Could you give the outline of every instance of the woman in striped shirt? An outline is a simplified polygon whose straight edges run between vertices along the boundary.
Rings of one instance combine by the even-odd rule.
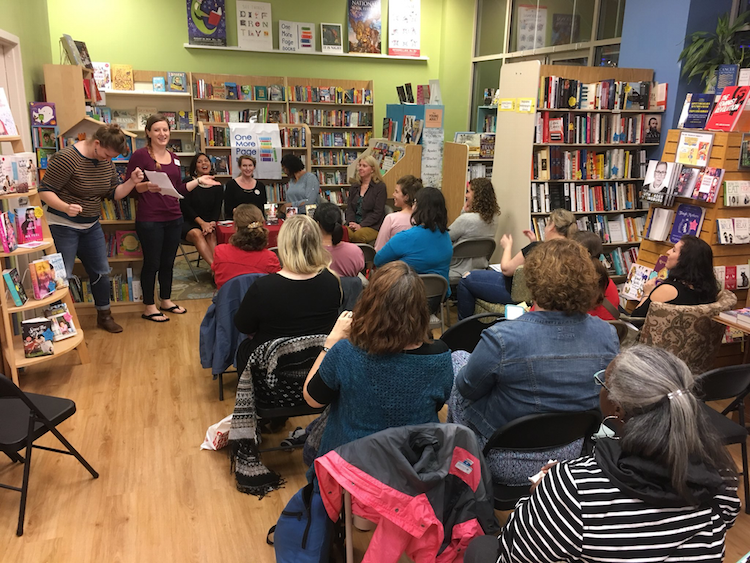
[[[721,562],[723,558],[725,535],[739,513],[740,502],[737,496],[737,478],[732,459],[712,430],[693,393],[694,379],[688,367],[669,352],[641,345],[630,348],[616,357],[604,373],[600,372],[593,376],[602,387],[600,397],[602,413],[615,424],[616,438],[598,441],[594,455],[545,467],[547,473],[530,496],[519,502],[499,538],[488,536],[478,539],[470,545],[465,558],[466,563],[498,561],[509,562],[605,561],[609,563],[644,561]]]

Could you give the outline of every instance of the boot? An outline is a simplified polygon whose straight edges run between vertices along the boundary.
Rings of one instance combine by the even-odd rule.
[[[109,308],[104,310],[97,310],[98,315],[97,318],[97,325],[107,331],[111,333],[119,333],[123,331],[123,328],[115,322],[112,316]]]

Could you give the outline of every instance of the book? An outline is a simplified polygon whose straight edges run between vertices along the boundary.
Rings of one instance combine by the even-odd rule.
[[[675,162],[685,165],[699,167],[707,167],[712,147],[714,134],[700,131],[689,131],[683,130],[680,134],[676,153]]]
[[[28,300],[28,298],[21,282],[20,276],[16,268],[9,269],[5,269],[2,273],[9,293],[14,303],[14,305],[20,307]]]
[[[737,289],[746,289],[750,288],[750,264],[741,264],[737,266]]]
[[[85,42],[81,41],[73,41],[79,53],[82,65],[87,69],[94,70],[94,66],[93,65]]]
[[[670,227],[672,224],[672,219],[674,215],[674,211],[670,209],[658,207],[653,210],[651,217],[651,221],[648,227],[646,238],[656,241],[662,241],[666,239],[670,231]]]
[[[170,130],[175,130],[178,125],[177,116],[176,112],[172,111],[159,111],[166,119],[169,124]]]
[[[54,353],[53,340],[54,336],[49,319],[42,317],[34,318],[21,321],[21,331],[25,357],[30,358],[38,357],[46,355],[51,355]]]
[[[46,255],[45,258],[50,264],[54,273],[54,280],[57,288],[68,287],[67,270],[61,253],[55,253]]]
[[[185,72],[167,72],[166,83],[167,91],[172,92],[187,92],[187,76]]]
[[[254,86],[255,99],[258,101],[268,101],[268,91],[266,86]]]
[[[111,74],[111,65],[107,62],[93,62],[94,78],[98,88],[103,91],[110,90],[112,85]]]
[[[716,79],[715,90],[717,93],[728,87],[732,87],[737,86],[740,64],[720,64],[716,71]]]
[[[111,64],[112,82],[112,90],[130,91],[134,90],[134,86],[133,69],[131,65],[123,64]]]
[[[0,87],[0,135],[18,135],[18,131],[11,111],[9,105],[4,88]]]
[[[43,240],[43,236],[41,220],[43,213],[42,208],[38,207],[24,207],[14,209],[16,219],[17,237],[18,243],[21,244]]]
[[[66,54],[69,61],[72,65],[82,66],[82,62],[81,58],[80,53],[74,41],[71,36],[67,34],[63,34],[61,38],[61,42]]]
[[[721,218],[717,220],[717,234],[718,240],[720,244],[734,244],[734,229],[733,222],[731,218]]]
[[[659,143],[661,138],[661,133],[662,115],[648,115],[648,116],[644,138],[644,143]]]
[[[639,301],[643,296],[643,287],[647,280],[648,281],[653,270],[646,266],[639,264],[632,264],[626,281],[621,292],[621,296],[627,299]]]
[[[673,225],[669,238],[670,242],[677,243],[683,236],[688,235],[698,236],[700,232],[705,215],[705,208],[700,206],[681,203],[677,208]]]
[[[8,212],[3,212],[0,216],[0,241],[2,242],[3,252],[8,253],[15,251],[18,247],[16,232],[14,226],[14,217],[12,213]]]
[[[735,291],[737,288],[737,267],[733,265],[726,265],[725,268],[725,272],[724,289],[731,291]]]
[[[648,165],[642,189],[641,198],[642,200],[664,205],[668,205],[668,199],[674,192],[679,176],[681,169],[681,165],[671,162],[651,160]]]
[[[116,256],[137,257],[141,257],[143,256],[141,244],[135,231],[118,231],[115,233],[117,249]]]
[[[154,92],[166,92],[166,81],[164,77],[152,77],[152,87]]]
[[[51,127],[57,125],[56,117],[55,104],[51,102],[30,102],[30,108],[31,124],[35,127]]]
[[[724,169],[707,167],[700,172],[694,189],[693,198],[702,201],[712,203],[716,201],[724,174]]]
[[[675,191],[677,197],[692,198],[694,190],[699,174],[699,169],[683,166],[679,174]]]
[[[55,274],[48,260],[44,259],[40,259],[34,261],[29,264],[29,269],[34,297],[37,300],[42,299],[53,293],[56,288],[55,281]]]
[[[60,302],[59,304],[44,310],[45,317],[49,319],[51,329],[53,333],[53,341],[57,342],[73,336],[77,334],[77,330],[72,317],[65,303]]]
[[[406,94],[404,86],[400,85],[401,86],[397,86],[397,94],[399,101],[400,104],[405,104],[407,100]]]
[[[655,264],[653,271],[650,275],[650,279],[657,279],[657,284],[666,279],[668,275],[668,270],[666,264],[668,260],[668,256],[664,255],[660,255]]]
[[[124,110],[112,109],[112,123],[118,124],[122,129],[133,129],[137,128],[137,116],[135,112],[131,110]]]
[[[727,87],[722,91],[721,96],[705,126],[706,130],[723,131],[746,131],[750,129],[750,112],[745,111],[747,97],[750,92],[750,87],[746,86]]]
[[[733,207],[750,206],[750,181],[736,180],[727,180],[724,185],[724,205],[728,207]]]
[[[136,107],[136,128],[142,130],[146,129],[147,122],[150,117],[158,112],[157,107]]]
[[[683,124],[683,128],[696,129],[704,129],[714,104],[715,97],[713,94],[691,93],[688,106],[687,114]]]
[[[745,244],[750,243],[750,218],[744,217],[737,217],[733,219],[734,233],[734,244]]]

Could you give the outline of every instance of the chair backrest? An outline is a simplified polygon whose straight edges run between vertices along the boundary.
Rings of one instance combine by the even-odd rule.
[[[750,389],[750,364],[744,364],[719,368],[704,373],[697,379],[696,384],[697,391],[700,398],[705,401],[710,401],[723,400],[737,397]]]
[[[530,304],[533,299],[532,295],[525,282],[525,272],[523,266],[519,266],[514,273],[512,278],[511,297],[514,303],[526,302]]]
[[[375,257],[376,251],[374,247],[368,244],[364,243],[356,243],[358,247],[362,250],[364,257],[365,265],[372,265]]]
[[[453,258],[484,258],[489,261],[496,248],[496,243],[493,237],[481,237],[463,240],[453,245]]]
[[[34,414],[40,420],[48,421],[43,412],[38,408],[34,404],[18,386],[13,381],[2,374],[0,374],[0,399],[20,399]],[[0,403],[0,408],[2,408],[2,403]]]
[[[494,433],[487,443],[484,449],[485,455],[494,449],[504,449],[518,451],[537,451],[561,447],[581,438],[588,438],[596,432],[601,422],[601,415],[599,411],[584,411],[580,412],[563,412],[531,414],[519,418],[508,423]]]
[[[353,310],[354,306],[361,295],[363,287],[361,279],[357,276],[352,277],[348,276],[342,276],[340,279],[342,291],[342,301],[339,309],[339,313]]]
[[[667,303],[651,303],[639,338],[640,343],[665,349],[671,352],[684,361],[695,375],[699,375],[709,370],[713,365],[714,359],[725,331],[725,326],[716,322],[711,319],[723,311],[731,310],[736,305],[737,299],[733,292],[722,290],[719,294],[716,302],[702,305],[674,305]]]
[[[385,214],[390,214],[394,212],[394,208],[391,206],[387,204],[383,206],[385,207],[384,208]]]
[[[445,332],[442,335],[440,339],[448,346],[451,351],[463,350],[469,352],[473,352],[481,337],[482,332],[487,328],[505,319],[502,313],[484,313],[465,318],[452,326]]]
[[[274,246],[269,248],[268,249],[276,254],[279,260],[280,265],[283,267],[283,264],[281,264],[281,259],[279,253],[278,247]]]
[[[632,324],[626,321],[619,319],[615,320],[610,320],[604,321],[614,326],[617,332],[618,338],[621,345],[625,342],[629,335],[633,335],[633,343],[636,340],[639,333],[639,330]]]
[[[425,290],[427,299],[439,297],[441,302],[445,299],[448,289],[448,281],[443,276],[436,274],[419,274],[419,276],[422,280],[425,286]]]

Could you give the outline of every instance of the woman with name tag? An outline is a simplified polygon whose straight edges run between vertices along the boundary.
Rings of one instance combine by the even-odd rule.
[[[165,322],[170,319],[162,312],[185,314],[187,310],[171,301],[171,292],[174,260],[179,246],[183,219],[178,198],[165,193],[154,181],[157,176],[149,177],[149,172],[165,173],[173,187],[182,197],[197,187],[205,188],[220,185],[208,174],[183,184],[179,158],[166,149],[170,139],[170,126],[165,116],[157,113],[148,118],[146,125],[147,146],[133,152],[128,165],[127,175],[137,168],[143,169],[147,179],[136,185],[138,200],[136,219],[136,229],[143,251],[143,268],[141,274],[141,281],[145,309],[142,318],[154,322]],[[160,311],[155,304],[154,292],[157,273],[159,277],[160,295]]]
[[[266,187],[261,181],[257,180],[253,177],[256,165],[256,159],[249,155],[240,155],[237,160],[238,166],[240,170],[240,175],[236,178],[230,180],[226,183],[224,198],[224,213],[226,218],[232,218],[234,209],[241,204],[250,204],[256,206],[265,215],[264,207],[267,202],[267,196]]]

